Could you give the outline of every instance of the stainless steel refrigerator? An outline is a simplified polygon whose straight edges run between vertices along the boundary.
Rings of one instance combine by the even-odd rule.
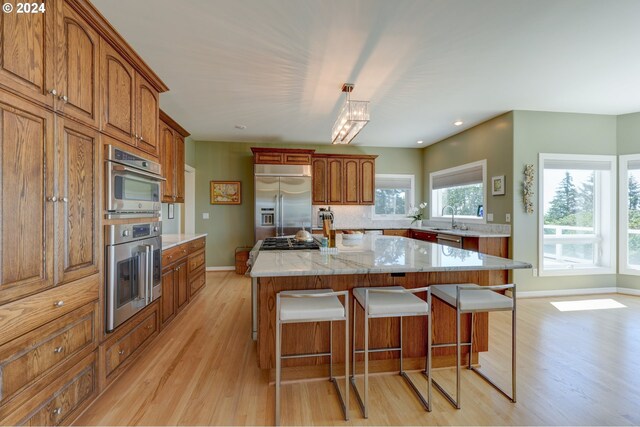
[[[304,226],[307,230],[311,227],[312,207],[310,165],[255,165],[255,241],[270,237],[293,235]]]

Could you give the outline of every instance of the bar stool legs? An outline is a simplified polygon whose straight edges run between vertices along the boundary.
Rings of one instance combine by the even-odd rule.
[[[279,426],[281,418],[281,380],[282,360],[295,358],[325,356],[330,357],[329,372],[329,379],[334,385],[344,416],[345,421],[349,421],[349,364],[348,291],[334,292],[328,289],[307,291],[284,291],[276,294],[276,334],[275,351],[276,355],[275,408],[275,424]],[[290,323],[319,322],[327,320],[330,324],[330,348],[328,352],[302,354],[282,355],[282,324]],[[345,321],[345,396],[344,399],[336,379],[333,375],[333,352],[332,327],[333,321]],[[294,300],[295,302],[286,304],[286,307],[282,307],[281,299]],[[338,301],[338,296],[342,296],[345,302],[344,306]]]

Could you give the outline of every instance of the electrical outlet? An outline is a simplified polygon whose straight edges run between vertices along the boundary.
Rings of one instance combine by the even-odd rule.
[[[209,219],[209,213],[202,213],[202,219]]]
[[[532,271],[532,273],[533,277],[537,277],[538,275],[538,270],[537,268],[533,268]]]
[[[508,212],[505,217],[505,221],[508,223],[510,223],[511,219],[511,216]]]
[[[487,221],[493,221],[493,215],[492,213],[488,213],[487,216]]]

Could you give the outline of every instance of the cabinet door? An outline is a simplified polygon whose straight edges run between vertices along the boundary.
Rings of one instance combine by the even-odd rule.
[[[341,204],[343,199],[342,188],[343,190],[343,164],[342,159],[329,158],[327,162],[328,180],[328,193],[327,202],[333,204]]]
[[[312,204],[323,204],[327,202],[327,158],[313,158],[312,163]]]
[[[176,310],[174,287],[174,268],[169,268],[164,270],[162,276],[162,285],[161,308],[161,324],[163,325],[173,318],[175,316]]]
[[[174,132],[167,124],[161,121],[160,124],[160,160],[163,176],[167,179],[163,183],[163,191],[162,202],[174,203],[176,194],[175,189],[175,182],[174,178],[175,174],[175,165]]]
[[[54,21],[55,13],[53,1],[44,1],[46,13],[16,13],[18,0],[4,0],[4,4],[11,4],[14,12],[8,13],[0,13],[0,85],[22,95],[48,106],[53,106],[54,97],[48,92],[54,88],[54,58],[55,48],[53,44]]]
[[[344,188],[343,199],[343,203],[348,204],[358,204],[359,200],[359,159],[344,158],[343,163],[344,170],[343,175]]]
[[[185,149],[184,138],[176,132],[174,135],[175,157],[175,188],[176,202],[180,203],[184,203],[185,183]]]
[[[57,230],[56,241],[56,283],[73,281],[83,277],[98,273],[101,254],[101,248],[99,228],[100,218],[99,182],[102,171],[99,165],[100,140],[98,131],[70,120],[58,117],[57,162],[58,182],[56,194],[58,198],[56,205]]]
[[[188,303],[189,295],[189,287],[187,271],[187,261],[186,259],[176,265],[174,272],[174,282],[176,303],[177,311],[181,309]]]
[[[159,93],[141,76],[136,73],[136,101],[137,105],[136,112],[136,134],[138,138],[137,147],[149,153],[154,157],[158,157],[158,140],[159,118]]]
[[[132,66],[111,46],[102,38],[100,42],[101,58],[101,83],[102,115],[101,130],[110,135],[130,145],[135,146],[134,128],[135,73]]]
[[[361,159],[359,167],[360,175],[360,195],[359,200],[360,204],[374,204],[375,200],[375,160],[371,159]]]
[[[54,223],[53,223],[55,202],[46,200],[54,195],[54,152],[53,148],[54,134],[54,115],[42,107],[38,107],[0,90],[0,148],[1,152],[0,181],[0,304],[40,291],[53,285]]]
[[[57,27],[58,61],[57,92],[57,109],[64,114],[79,120],[93,127],[99,127],[98,108],[99,91],[98,86],[99,46],[100,40],[99,35],[83,18],[64,1],[59,3],[62,10],[58,15],[59,21]]]

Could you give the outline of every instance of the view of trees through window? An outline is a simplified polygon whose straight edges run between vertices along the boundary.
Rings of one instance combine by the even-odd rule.
[[[628,248],[628,263],[635,267],[640,267],[640,170],[630,170],[628,176],[628,231],[629,235]]]
[[[448,205],[454,207],[456,216],[469,216],[476,217],[481,216],[479,207],[483,205],[483,183],[465,185],[453,187],[445,188],[437,190],[437,196],[440,200],[440,209]]]
[[[399,189],[377,188],[375,192],[375,215],[405,215],[407,212],[407,195],[408,191],[405,189]]]

